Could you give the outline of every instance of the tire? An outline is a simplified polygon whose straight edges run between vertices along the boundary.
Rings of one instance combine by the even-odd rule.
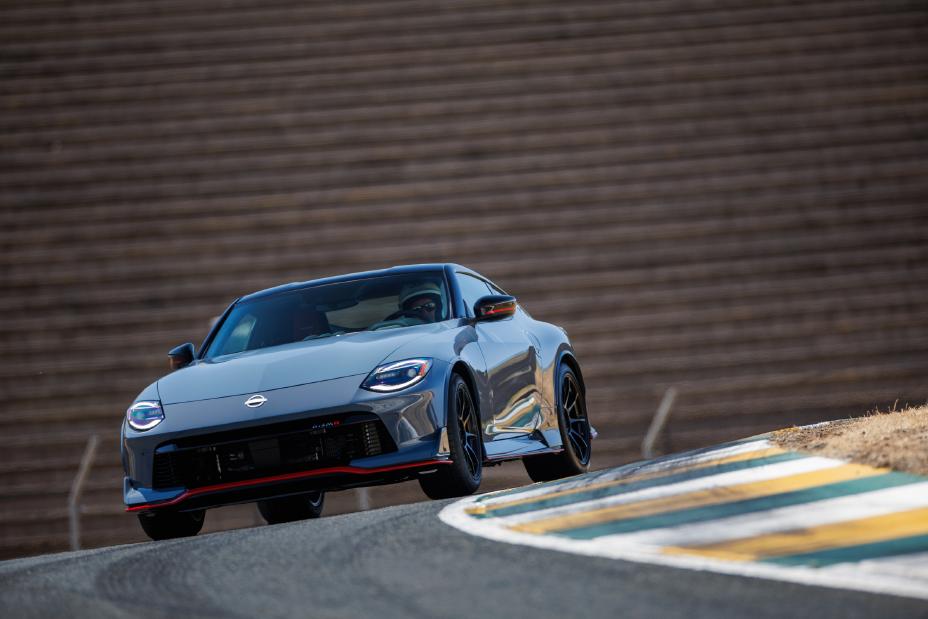
[[[558,369],[556,386],[558,422],[564,450],[559,453],[524,458],[523,463],[530,478],[536,482],[549,481],[583,473],[588,471],[592,445],[590,428],[585,401],[585,389],[573,370],[565,364],[561,364]]]
[[[193,536],[201,530],[205,520],[205,510],[189,512],[179,512],[163,511],[140,513],[138,517],[140,524],[146,535],[153,540],[161,540]]]
[[[483,456],[482,436],[478,410],[474,404],[472,393],[464,380],[459,374],[452,374],[450,382],[446,414],[446,426],[452,462],[450,465],[443,465],[434,473],[419,477],[420,487],[430,499],[441,499],[469,495],[475,492],[479,487],[482,479]]]
[[[314,492],[268,500],[258,502],[258,509],[267,524],[276,524],[320,517],[324,507],[325,494],[322,490]]]

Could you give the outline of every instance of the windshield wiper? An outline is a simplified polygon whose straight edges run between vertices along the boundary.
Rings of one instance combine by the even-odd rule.
[[[341,335],[345,333],[343,330],[338,332],[327,332],[319,334],[311,335],[306,337],[301,341],[305,341],[324,338],[334,336]]]

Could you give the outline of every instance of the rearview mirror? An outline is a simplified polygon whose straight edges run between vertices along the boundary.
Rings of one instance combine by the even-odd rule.
[[[487,295],[479,299],[475,304],[474,309],[475,319],[479,321],[500,319],[510,317],[515,313],[517,305],[517,301],[515,297],[508,295]]]
[[[194,360],[195,352],[194,344],[188,342],[174,348],[168,353],[169,359],[169,365],[172,370],[180,369],[190,364]]]

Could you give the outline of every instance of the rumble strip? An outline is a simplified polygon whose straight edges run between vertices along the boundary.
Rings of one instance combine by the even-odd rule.
[[[581,554],[794,582],[928,599],[928,478],[781,450],[762,437],[527,487],[463,499],[444,508],[439,517],[446,523],[468,533],[495,540]]]

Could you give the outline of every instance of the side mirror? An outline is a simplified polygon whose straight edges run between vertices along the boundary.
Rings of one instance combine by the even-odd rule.
[[[515,297],[508,295],[489,295],[480,298],[475,304],[474,308],[475,320],[480,321],[495,320],[510,317],[515,313],[517,306],[517,301]]]
[[[194,344],[188,342],[174,348],[168,353],[169,359],[169,365],[172,370],[176,370],[184,367],[190,364],[194,360],[195,352]]]

